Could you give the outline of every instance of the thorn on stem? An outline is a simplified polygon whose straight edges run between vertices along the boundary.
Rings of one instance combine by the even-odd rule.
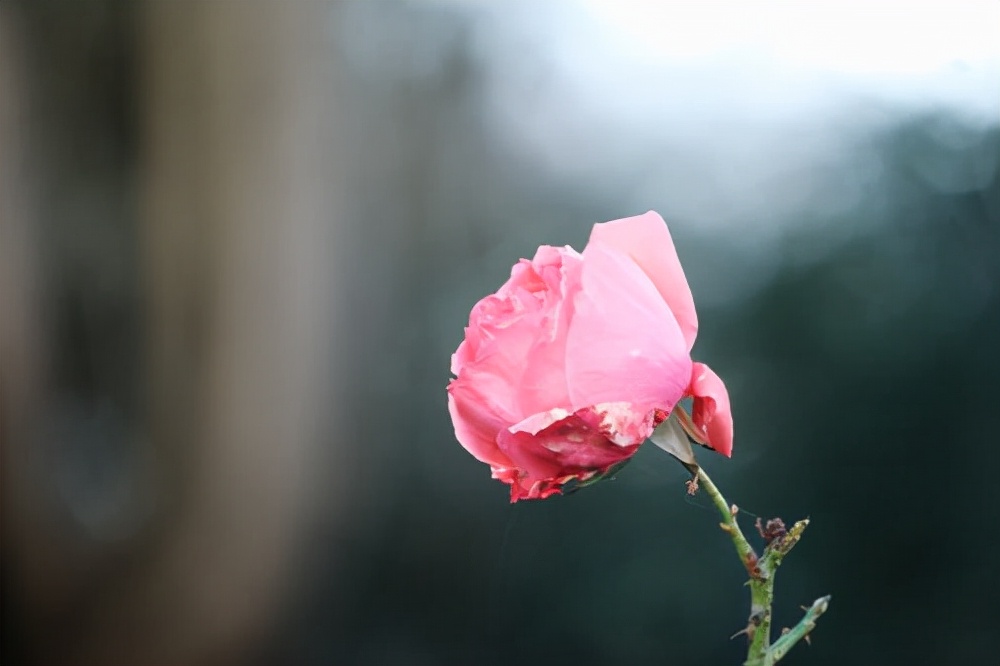
[[[736,504],[732,504],[730,508],[730,513],[733,518],[735,518],[739,512],[739,508]]]
[[[746,635],[751,642],[757,629],[761,624],[765,616],[765,611],[759,610],[749,617],[747,626],[734,634],[729,638],[732,640],[741,635]]]
[[[730,640],[734,640],[736,638],[741,635],[746,635],[748,638],[748,640],[752,640],[754,632],[756,628],[753,624],[749,624],[744,628],[730,636]]]
[[[804,634],[803,638],[807,645],[811,647],[811,639],[809,634]]]
[[[757,555],[752,551],[746,555],[746,559],[744,561],[744,565],[747,571],[753,580],[761,580],[761,571],[759,565],[759,560]]]

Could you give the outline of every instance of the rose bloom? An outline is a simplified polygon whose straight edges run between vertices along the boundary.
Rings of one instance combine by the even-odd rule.
[[[458,441],[476,458],[490,465],[493,477],[511,485],[511,500],[549,497],[571,480],[586,481],[631,457],[654,429],[687,396],[694,397],[691,418],[696,439],[728,457],[732,452],[733,428],[728,394],[722,380],[704,364],[692,362],[690,352],[698,330],[694,302],[665,221],[655,211],[642,215],[595,225],[583,253],[568,247],[540,246],[531,262],[523,259],[513,267],[509,281],[473,306],[464,339],[451,359],[454,378],[448,386],[449,407]]]

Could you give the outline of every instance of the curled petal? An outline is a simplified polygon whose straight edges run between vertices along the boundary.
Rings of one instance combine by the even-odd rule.
[[[601,405],[571,413],[563,409],[555,409],[532,416],[500,433],[496,441],[500,449],[512,462],[514,467],[494,465],[493,476],[511,485],[511,502],[527,498],[539,498],[558,493],[563,485],[572,480],[583,481],[605,472],[613,466],[631,457],[653,429],[653,412],[643,413],[634,412],[628,404]]]
[[[731,456],[733,444],[733,420],[728,392],[722,380],[706,364],[694,363],[689,391],[694,400],[691,418],[708,446],[727,457]]]
[[[451,373],[458,376],[462,369],[466,365],[474,361],[474,352],[471,345],[468,341],[469,333],[468,327],[466,330],[466,338],[460,344],[456,351],[451,358]]]
[[[658,213],[650,211],[645,214],[594,225],[589,244],[601,244],[615,249],[631,257],[648,276],[672,311],[683,335],[688,351],[692,348],[697,334],[698,324],[694,301],[666,223]]]
[[[463,447],[477,459],[493,466],[508,467],[512,464],[509,458],[498,448],[495,434],[506,426],[501,410],[496,409],[492,403],[484,399],[460,380],[453,380],[448,387],[448,406],[453,423],[456,437]]]

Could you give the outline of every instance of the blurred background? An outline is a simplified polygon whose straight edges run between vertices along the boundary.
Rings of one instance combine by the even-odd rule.
[[[4,664],[741,664],[748,599],[742,572],[705,496],[685,498],[683,468],[646,447],[615,479],[566,497],[508,505],[506,489],[456,443],[445,405],[449,362],[474,302],[504,282],[513,263],[543,243],[583,247],[593,223],[656,209],[668,219],[699,308],[701,331],[695,354],[728,381],[738,433],[732,461],[704,453],[701,460],[745,517],[812,517],[812,525],[777,577],[776,627],[793,624],[816,596],[834,595],[809,648],[795,648],[788,664],[997,664],[1000,562],[994,527],[1000,517],[1000,8],[996,2],[777,3],[497,2],[9,0],[0,4],[0,572]]]

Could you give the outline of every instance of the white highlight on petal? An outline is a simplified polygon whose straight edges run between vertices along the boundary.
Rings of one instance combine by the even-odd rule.
[[[643,441],[653,429],[653,414],[651,410],[641,415],[637,413],[633,404],[626,402],[609,402],[595,405],[593,409],[601,418],[600,429],[607,439],[616,445],[622,447],[633,446]]]
[[[567,410],[562,408],[555,408],[548,411],[535,414],[508,428],[509,433],[525,432],[534,435],[557,422],[569,417],[572,413]]]

